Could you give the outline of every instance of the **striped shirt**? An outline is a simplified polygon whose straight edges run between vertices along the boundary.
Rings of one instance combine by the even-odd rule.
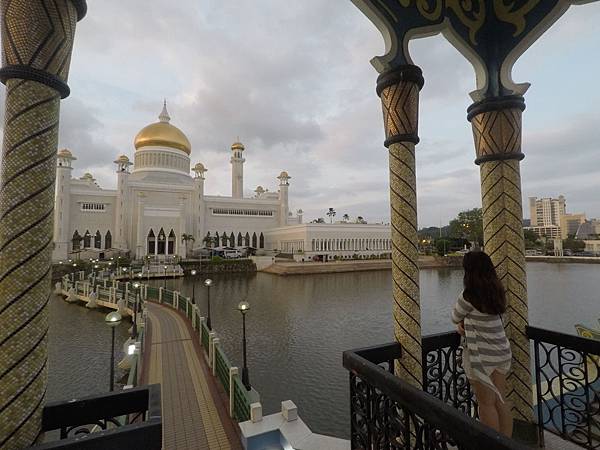
[[[467,377],[481,382],[489,386],[502,398],[489,376],[496,370],[505,374],[509,371],[512,357],[510,344],[506,336],[501,317],[500,315],[489,314],[480,312],[460,294],[452,313],[452,321],[456,324],[464,322],[465,335],[463,353],[463,366]]]

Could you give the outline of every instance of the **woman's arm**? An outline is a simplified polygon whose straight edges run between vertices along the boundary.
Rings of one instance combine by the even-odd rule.
[[[453,323],[458,324],[462,322],[468,313],[473,310],[473,306],[463,298],[462,293],[458,299],[453,309],[451,318]]]

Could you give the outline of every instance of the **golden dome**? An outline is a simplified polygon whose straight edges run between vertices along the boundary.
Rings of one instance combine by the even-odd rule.
[[[169,123],[170,117],[166,111],[166,102],[159,117],[160,121],[147,126],[140,131],[135,138],[134,145],[136,149],[148,146],[159,146],[178,149],[184,151],[189,155],[191,152],[191,145],[188,139],[182,131]]]
[[[199,162],[194,167],[194,171],[201,172],[206,172],[207,170],[203,164]]]
[[[58,152],[58,156],[63,157],[72,157],[72,153],[66,148],[63,149],[62,149]]]
[[[282,171],[279,176],[278,178],[291,178],[286,171]]]
[[[125,155],[120,155],[117,159],[118,162],[129,162],[129,158]]]
[[[240,142],[239,141],[234,143],[233,143],[231,147],[232,150],[242,150],[242,152],[245,148],[244,145]]]

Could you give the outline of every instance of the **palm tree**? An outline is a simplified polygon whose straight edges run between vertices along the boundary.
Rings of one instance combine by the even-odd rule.
[[[194,242],[195,240],[194,236],[191,234],[184,234],[186,233],[182,234],[182,242],[185,246],[186,250],[186,258],[188,255],[188,243],[190,242]]]
[[[326,214],[326,215],[330,217],[330,223],[332,223],[333,219],[333,218],[336,214],[336,212],[333,207],[332,209],[331,206]]]
[[[357,219],[357,223],[364,224],[366,223],[365,219],[361,216],[358,216]]]
[[[343,220],[344,222],[348,222],[350,218],[351,217],[347,214],[344,214],[343,216]]]

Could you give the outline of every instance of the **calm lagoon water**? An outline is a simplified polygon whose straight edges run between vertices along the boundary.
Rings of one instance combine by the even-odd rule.
[[[348,376],[342,365],[342,351],[393,341],[391,271],[367,272],[280,277],[268,274],[216,277],[211,292],[211,310],[213,327],[221,337],[221,343],[233,364],[241,366],[241,316],[236,307],[241,300],[247,300],[252,305],[247,317],[248,361],[251,383],[260,392],[264,414],[279,411],[281,401],[291,399],[299,408],[300,415],[315,432],[347,438],[349,434]],[[77,386],[76,392],[102,392],[108,372],[109,332],[102,322],[103,314],[60,302],[60,315],[73,315],[72,319],[58,319],[59,314],[51,313],[50,394],[66,396],[60,386]],[[527,266],[531,325],[574,334],[574,324],[579,322],[595,327],[600,316],[600,265],[532,263]],[[449,314],[462,285],[462,271],[451,269],[424,269],[420,273],[423,333],[428,334],[451,330]],[[193,279],[167,280],[167,287],[191,296],[194,281],[197,301],[202,311],[206,312],[206,291],[201,278]],[[120,332],[121,343],[125,338],[126,327],[122,326]]]

